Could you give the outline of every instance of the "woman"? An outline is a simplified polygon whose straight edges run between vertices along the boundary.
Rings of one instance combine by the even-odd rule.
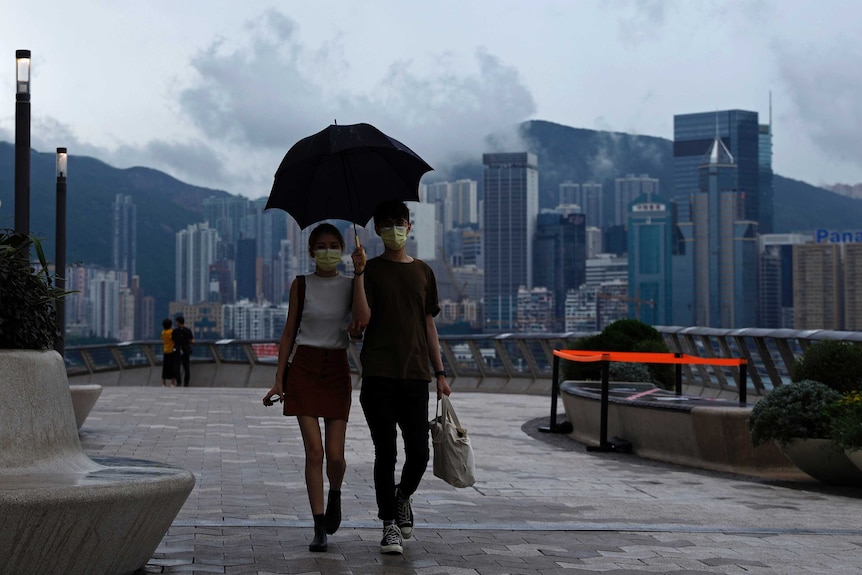
[[[172,337],[172,322],[168,317],[162,321],[163,329],[161,333],[161,337],[163,344],[163,353],[162,382],[163,386],[167,386],[167,381],[171,379],[171,386],[176,388],[177,384],[176,376],[178,357]]]
[[[321,224],[310,233],[308,249],[316,264],[314,273],[296,279],[290,288],[288,317],[280,340],[276,381],[263,400],[264,405],[272,405],[274,401],[284,401],[284,416],[295,415],[298,421],[306,454],[305,469],[306,485],[314,522],[314,537],[308,550],[318,552],[327,550],[327,534],[335,533],[341,522],[340,490],[346,467],[344,456],[346,428],[351,401],[351,377],[347,355],[348,335],[361,333],[359,322],[351,320],[354,293],[353,286],[354,279],[340,275],[337,270],[345,245],[341,234],[332,224]],[[352,256],[356,270],[364,270],[365,256],[361,247],[357,247]],[[323,468],[324,454],[329,488],[325,512],[323,493]],[[300,304],[298,284],[304,278],[306,285],[304,303]],[[324,421],[325,443],[319,422],[321,417]],[[301,318],[297,317],[301,305]]]

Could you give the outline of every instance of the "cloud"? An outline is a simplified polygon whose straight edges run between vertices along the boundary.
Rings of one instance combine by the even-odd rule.
[[[862,69],[862,55],[855,49],[859,44],[854,38],[837,37],[824,44],[803,46],[788,43],[776,45],[776,50],[780,79],[786,86],[785,94],[790,97],[800,129],[826,157],[862,168],[862,158],[857,151],[862,148],[862,109],[859,105],[859,95],[862,91],[862,77],[850,71]]]
[[[460,61],[449,54],[433,54],[425,61],[404,60],[391,62],[367,92],[360,92],[344,81],[353,72],[345,57],[337,35],[315,48],[300,43],[297,24],[281,13],[272,9],[248,24],[249,43],[234,46],[223,40],[215,40],[191,60],[196,77],[178,95],[180,113],[198,129],[208,144],[195,147],[198,159],[207,146],[221,151],[224,156],[235,157],[239,154],[269,158],[270,168],[267,172],[265,162],[259,162],[266,176],[251,174],[251,179],[270,180],[282,154],[298,139],[320,130],[337,118],[339,123],[369,122],[406,144],[445,173],[445,166],[469,158],[479,158],[488,148],[487,135],[497,133],[497,140],[523,148],[516,136],[516,126],[536,112],[535,102],[518,71],[484,49],[477,49],[472,60]]]

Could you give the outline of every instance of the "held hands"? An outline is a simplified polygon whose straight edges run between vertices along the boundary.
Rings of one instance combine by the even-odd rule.
[[[362,340],[364,335],[364,330],[365,326],[357,320],[355,320],[350,322],[347,329],[350,339],[355,340]]]
[[[360,275],[364,273],[366,262],[366,255],[363,246],[357,246],[355,250],[352,252],[351,257],[353,262],[354,270],[355,275]]]

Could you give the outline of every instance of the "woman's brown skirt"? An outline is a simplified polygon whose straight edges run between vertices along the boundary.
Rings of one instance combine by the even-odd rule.
[[[347,421],[350,409],[352,385],[347,353],[347,349],[327,349],[301,345],[297,347],[284,387],[284,415],[298,415],[336,419]]]

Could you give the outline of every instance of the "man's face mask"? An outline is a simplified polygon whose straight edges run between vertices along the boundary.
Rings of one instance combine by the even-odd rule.
[[[407,233],[408,226],[402,226],[389,226],[380,228],[380,236],[385,246],[392,250],[398,250],[404,247],[406,243],[408,234]]]
[[[338,265],[342,260],[342,254],[341,250],[333,249],[320,249],[313,252],[315,263],[322,271],[328,272],[336,269]]]

